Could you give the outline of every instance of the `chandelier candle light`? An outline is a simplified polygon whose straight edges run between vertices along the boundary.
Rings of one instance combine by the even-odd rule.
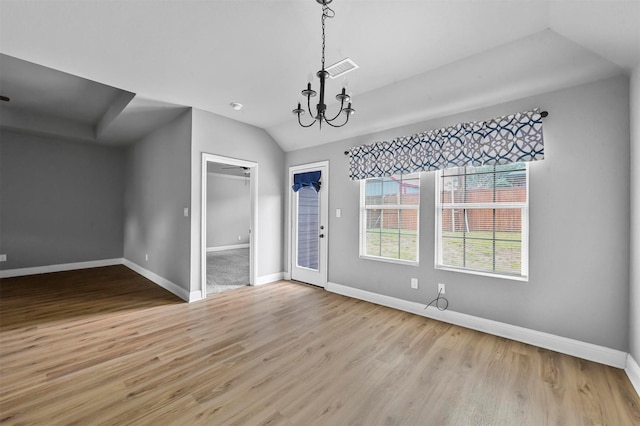
[[[316,113],[315,118],[311,110],[310,98],[316,96],[317,92],[311,88],[311,82],[308,82],[306,89],[301,91],[302,95],[307,98],[307,106],[309,114],[315,119],[308,124],[303,124],[300,116],[306,112],[301,108],[301,104],[299,101],[297,108],[292,111],[293,115],[297,115],[300,126],[305,127],[310,127],[318,122],[321,129],[323,121],[333,127],[342,127],[348,122],[349,116],[355,112],[351,105],[350,99],[350,95],[346,93],[345,87],[343,87],[340,93],[336,95],[336,99],[340,101],[340,109],[336,115],[332,118],[327,118],[326,114],[325,93],[325,83],[328,76],[329,78],[329,72],[325,70],[325,22],[326,18],[333,18],[336,14],[328,5],[334,0],[316,0],[322,7],[322,49],[321,70],[315,74],[320,80],[320,86],[319,101],[316,107]],[[342,112],[347,117],[342,124],[334,124],[334,121],[339,117]],[[346,107],[344,103],[349,103]]]

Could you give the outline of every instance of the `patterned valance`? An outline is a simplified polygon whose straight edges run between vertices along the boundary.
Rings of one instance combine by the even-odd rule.
[[[462,123],[448,127],[362,146],[350,148],[347,152],[350,158],[349,173],[352,180],[380,177],[424,171],[440,170],[451,167],[493,165],[540,160],[544,158],[544,150],[542,124],[542,116],[538,108],[531,111],[518,113],[485,121]]]

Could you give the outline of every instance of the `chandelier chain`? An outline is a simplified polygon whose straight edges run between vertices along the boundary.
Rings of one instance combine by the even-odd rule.
[[[325,68],[325,46],[326,42],[325,37],[325,18],[332,18],[335,16],[335,12],[326,4],[323,4],[322,8],[323,10],[321,21],[322,21],[322,59],[321,57],[322,70],[326,69]]]

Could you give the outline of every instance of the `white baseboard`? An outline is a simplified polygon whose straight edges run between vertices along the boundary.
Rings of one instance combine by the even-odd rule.
[[[521,327],[482,318],[447,310],[440,311],[433,307],[424,310],[425,305],[346,286],[329,282],[326,289],[332,292],[423,316],[498,336],[507,338],[562,353],[622,369],[627,365],[627,353],[617,350]]]
[[[203,299],[202,292],[201,290],[196,290],[198,291],[193,291],[189,293],[188,299],[187,302],[192,303]]]
[[[0,278],[6,278],[23,276],[47,273],[67,271],[117,265],[124,263],[122,258],[115,258],[113,259],[108,259],[92,261],[70,263],[62,264],[33,267],[4,270],[0,270]]]
[[[279,272],[281,273],[277,273],[263,276],[257,277],[257,282],[253,284],[255,285],[261,285],[270,283],[282,280],[284,279],[284,272]]]
[[[126,259],[122,259],[122,264],[137,273],[141,275],[179,297],[185,301],[189,302],[197,300],[201,297],[201,291],[191,292],[164,278],[151,271],[148,270]],[[197,292],[197,299],[195,299],[196,295]]]
[[[637,394],[640,396],[640,366],[629,353],[627,358],[627,362],[626,366],[625,371],[635,389]]]
[[[250,244],[247,243],[245,244],[230,245],[226,246],[210,247],[206,248],[206,252],[212,252],[237,249],[245,248],[249,248]]]

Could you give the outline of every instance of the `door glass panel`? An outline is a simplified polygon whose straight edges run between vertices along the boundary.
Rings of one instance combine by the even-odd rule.
[[[318,271],[319,263],[319,237],[320,231],[319,227],[320,209],[319,194],[313,188],[307,187],[303,187],[297,193],[297,258],[296,262],[297,266]]]

